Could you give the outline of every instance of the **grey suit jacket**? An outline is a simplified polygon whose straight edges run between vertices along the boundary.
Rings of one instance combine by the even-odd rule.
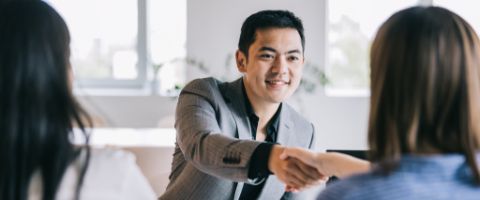
[[[169,177],[170,181],[165,192],[160,198],[165,200],[176,199],[200,199],[217,200],[237,199],[242,189],[244,182],[255,184],[264,180],[252,180],[248,178],[249,161],[255,149],[261,142],[253,140],[244,100],[243,83],[241,78],[233,82],[224,83],[212,78],[192,80],[181,92],[177,105],[175,127],[177,132],[176,145],[173,157],[171,173]],[[277,143],[286,146],[293,146],[311,148],[314,143],[314,130],[313,125],[302,117],[284,102],[280,115],[280,121],[277,138]],[[258,199],[280,199],[284,193],[284,185],[272,174],[268,179]]]

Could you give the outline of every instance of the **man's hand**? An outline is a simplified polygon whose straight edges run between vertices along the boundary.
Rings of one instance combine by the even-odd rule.
[[[274,174],[283,182],[288,185],[287,190],[290,191],[295,191],[303,189],[313,185],[319,184],[320,182],[324,181],[328,178],[323,175],[314,167],[308,165],[295,158],[291,157],[281,159],[280,155],[282,154],[285,148],[279,145],[274,145],[271,152],[268,163],[268,167],[270,171]]]
[[[299,160],[307,165],[315,168],[321,174],[328,176],[335,176],[341,178],[354,174],[366,172],[370,169],[370,164],[368,161],[356,158],[345,154],[332,152],[330,153],[318,153],[310,151],[306,149],[298,148],[295,147],[291,148],[285,148],[281,156],[281,159],[289,159],[294,158]]]

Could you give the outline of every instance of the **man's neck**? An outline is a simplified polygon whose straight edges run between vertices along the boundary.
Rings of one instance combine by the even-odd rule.
[[[255,139],[263,141],[266,135],[266,128],[268,124],[278,110],[281,103],[275,103],[264,101],[260,101],[256,99],[254,95],[250,94],[249,88],[245,85],[244,86],[245,92],[248,100],[254,113],[259,119],[257,127],[257,134],[256,132],[257,138],[255,138]]]
[[[271,119],[278,109],[281,103],[274,103],[260,100],[256,99],[255,95],[251,94],[251,92],[248,87],[243,83],[244,90],[246,94],[248,100],[254,113],[260,118],[260,121],[265,120],[267,122]]]
[[[264,141],[267,135],[267,126],[277,111],[279,107],[280,104],[270,104],[266,105],[258,104],[251,102],[252,108],[254,112],[257,116],[259,119],[257,127],[256,140],[260,141]]]
[[[267,122],[274,116],[278,109],[280,105],[280,103],[268,103],[254,102],[250,101],[252,108],[255,114],[259,117],[260,121],[265,120]]]

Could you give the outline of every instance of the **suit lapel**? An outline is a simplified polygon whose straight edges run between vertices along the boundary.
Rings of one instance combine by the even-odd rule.
[[[230,108],[233,117],[236,124],[237,132],[237,138],[242,139],[252,139],[252,136],[250,132],[250,124],[246,112],[246,108],[244,100],[245,95],[242,88],[243,84],[242,77],[233,82],[225,83],[222,88],[222,92],[227,103]]]
[[[290,116],[290,111],[288,106],[284,103],[283,103],[280,115],[280,121],[277,134],[277,140],[276,142],[284,146],[291,146],[292,144],[291,135],[294,134],[291,130],[293,128],[293,124],[291,119]]]
[[[277,143],[283,146],[294,146],[294,139],[295,137],[291,135],[295,133],[293,131],[293,124],[289,112],[290,112],[289,108],[286,104],[282,104],[282,109],[280,115],[280,119],[279,127],[277,135]],[[285,191],[285,186],[275,175],[270,175],[258,199],[280,199],[283,195]]]

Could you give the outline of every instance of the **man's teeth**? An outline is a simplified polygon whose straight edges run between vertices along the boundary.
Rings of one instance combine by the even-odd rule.
[[[286,83],[285,81],[281,80],[268,80],[270,81],[266,81],[271,84],[275,84]]]

